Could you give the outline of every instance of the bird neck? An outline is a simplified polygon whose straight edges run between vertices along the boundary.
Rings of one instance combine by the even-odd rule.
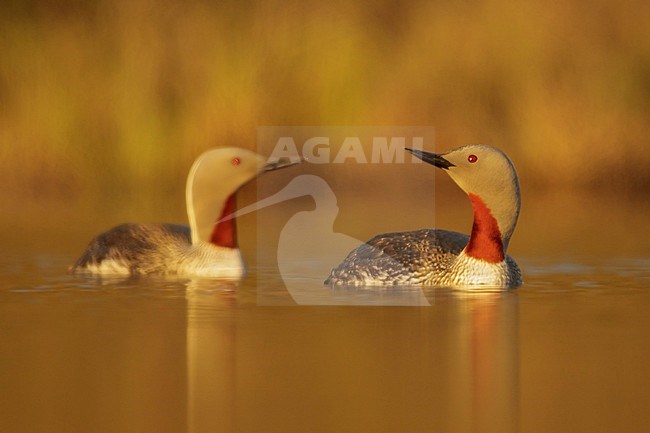
[[[481,198],[477,195],[470,193],[468,195],[471,201],[474,213],[474,218],[472,230],[469,241],[465,249],[466,255],[492,263],[497,263],[504,260],[504,243],[497,219],[493,215],[491,211]]]
[[[215,245],[228,248],[237,248],[236,227],[236,222],[235,218],[223,219],[236,210],[236,192],[225,195],[216,193],[204,198],[200,200],[195,200],[196,193],[188,186],[187,197],[187,209],[191,232],[192,245],[197,245],[205,242]],[[215,221],[215,215],[218,217]]]
[[[210,242],[215,245],[232,249],[237,248],[236,218],[232,218],[222,221],[222,219],[236,211],[236,194],[234,193],[227,198],[220,216],[218,219],[210,238]]]

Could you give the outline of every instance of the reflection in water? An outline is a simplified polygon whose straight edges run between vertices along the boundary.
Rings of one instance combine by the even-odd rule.
[[[292,299],[288,300],[286,296],[279,296],[277,289],[260,283],[257,290],[257,300],[260,305],[290,305],[294,302],[299,305],[346,306],[431,306],[430,301],[425,294],[422,288],[418,286],[352,287],[338,286],[332,287],[324,285],[322,278],[305,278],[297,277],[285,277],[282,281]]]
[[[572,431],[644,431],[649,424],[647,364],[650,354],[647,343],[650,326],[647,258],[599,262],[577,261],[575,268],[529,261],[526,285],[513,292],[459,291],[427,288],[424,292],[430,307],[296,306],[278,276],[253,274],[237,286],[207,280],[173,281],[146,279],[113,282],[71,277],[60,272],[73,254],[45,260],[15,254],[0,265],[5,272],[0,295],[0,382],[3,398],[0,404],[1,429],[12,432],[95,432],[154,431],[162,433],[230,431],[391,432],[560,431],[570,426]],[[257,304],[258,291],[277,302],[273,306]],[[351,294],[332,293],[326,296],[365,296],[363,291]],[[579,283],[593,281],[597,289]]]
[[[234,431],[245,430],[275,432],[301,425],[312,425],[315,415],[310,408],[319,407],[326,413],[339,411],[345,407],[352,412],[310,431],[339,431],[351,421],[360,429],[374,424],[398,426],[404,416],[420,423],[413,426],[419,429],[446,426],[448,431],[515,431],[517,426],[519,357],[517,292],[465,292],[431,289],[426,293],[432,303],[443,309],[399,309],[401,320],[386,322],[371,312],[376,310],[350,306],[328,311],[338,311],[339,323],[322,322],[317,311],[310,312],[301,307],[242,308],[237,293],[251,288],[249,279],[236,293],[231,286],[207,287],[200,281],[191,282],[187,289],[188,425],[191,432]],[[380,411],[375,401],[379,394],[388,402],[403,402],[390,411]],[[419,330],[428,336],[425,344],[419,339],[408,345],[409,337]],[[408,349],[399,355],[400,362],[395,364],[393,343]],[[435,419],[426,413],[434,408],[445,414],[444,419]],[[347,396],[358,395],[352,408]],[[402,404],[406,403],[410,416],[401,411]],[[416,359],[413,368],[403,369]]]
[[[188,432],[202,432],[235,431],[236,375],[236,327],[232,317],[224,317],[212,313],[231,311],[236,308],[237,302],[236,291],[237,283],[215,282],[198,279],[193,279],[187,285],[186,297],[187,303],[187,328]]]
[[[469,353],[465,357],[470,363],[467,376],[471,378],[470,385],[472,408],[472,431],[512,432],[517,430],[517,422],[519,387],[518,379],[519,369],[518,320],[517,292],[493,293],[476,291],[462,293],[463,303],[459,304],[467,316],[464,326],[460,327],[462,334],[461,338],[469,342]]]

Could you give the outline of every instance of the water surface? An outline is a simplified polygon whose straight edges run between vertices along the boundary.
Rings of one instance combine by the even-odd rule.
[[[643,431],[649,424],[650,377],[647,373],[650,329],[650,261],[644,258],[562,260],[520,258],[527,284],[514,291],[463,292],[446,289],[397,289],[380,293],[364,290],[330,291],[314,281],[301,281],[306,286],[296,299],[272,269],[256,268],[239,284],[205,280],[82,278],[66,275],[65,268],[75,259],[68,246],[52,244],[49,248],[3,251],[0,261],[3,278],[0,293],[0,375],[2,431],[17,432],[93,432],[308,431],[336,432],[453,431]],[[416,296],[426,300],[418,306],[385,306]]]

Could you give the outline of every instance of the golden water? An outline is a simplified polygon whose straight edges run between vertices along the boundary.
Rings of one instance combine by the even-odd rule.
[[[206,280],[108,279],[78,278],[65,272],[96,227],[92,219],[83,227],[62,224],[36,228],[34,222],[4,227],[0,255],[0,428],[3,432],[410,432],[564,431],[579,432],[644,431],[650,426],[650,378],[647,368],[650,357],[650,264],[642,234],[636,244],[626,238],[626,250],[610,255],[574,250],[552,253],[552,233],[546,244],[525,227],[543,218],[530,210],[513,250],[524,272],[525,286],[510,292],[465,292],[442,289],[423,290],[424,306],[381,306],[387,301],[412,298],[412,288],[381,291],[326,289],[316,279],[298,279],[290,293],[272,266],[264,265],[260,254],[246,279],[235,285]],[[245,252],[254,261],[255,246],[249,242]],[[240,224],[244,242],[248,226]],[[359,305],[305,305],[338,303]]]

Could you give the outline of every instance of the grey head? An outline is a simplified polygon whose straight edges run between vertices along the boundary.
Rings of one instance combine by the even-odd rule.
[[[486,145],[467,145],[452,150],[443,154],[438,154],[412,149],[407,149],[422,160],[444,170],[462,190],[466,192],[470,197],[479,197],[495,218],[499,227],[503,244],[505,250],[516,225],[520,210],[521,200],[518,177],[514,165],[505,153],[494,147]]]
[[[211,149],[200,155],[194,163],[188,175],[186,189],[186,201],[188,217],[191,230],[192,243],[195,245],[201,242],[209,242],[215,223],[221,214],[229,197],[245,184],[264,172],[283,168],[297,163],[301,160],[290,160],[285,158],[269,162],[262,156],[250,150],[234,147]]]

